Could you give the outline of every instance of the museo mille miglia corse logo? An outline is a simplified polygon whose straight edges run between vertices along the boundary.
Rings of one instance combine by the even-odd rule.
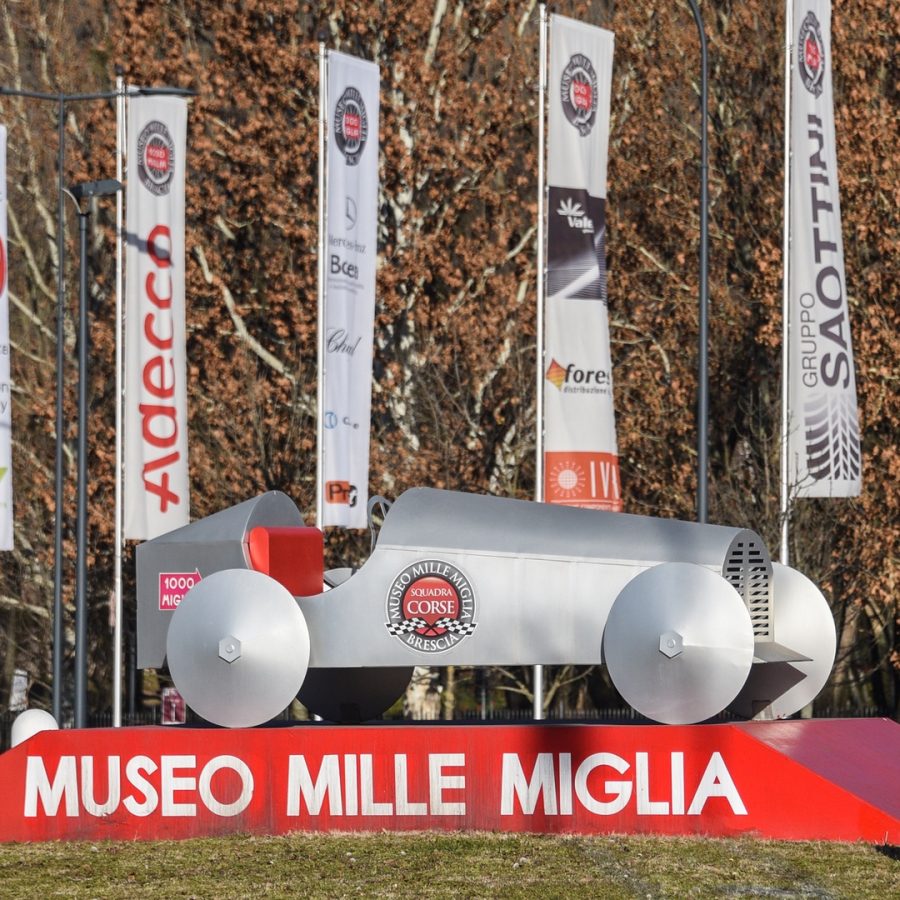
[[[389,633],[414,650],[437,653],[451,649],[473,633],[476,627],[474,591],[467,576],[453,564],[437,559],[420,560],[404,568],[394,579],[389,589],[386,604],[387,619],[386,626]]]
[[[584,54],[576,54],[571,57],[562,74],[560,85],[560,98],[566,119],[576,128],[582,137],[586,137],[591,131],[596,119],[598,87],[597,76],[591,61]]]
[[[140,133],[137,143],[138,174],[143,185],[154,195],[161,196],[169,192],[174,173],[175,158],[174,149],[174,142],[165,124],[155,120],[148,123]]]
[[[361,93],[355,88],[351,86],[346,88],[336,104],[333,124],[335,140],[349,167],[357,164],[362,153],[368,136],[368,122],[366,109]]]
[[[821,94],[824,86],[825,60],[824,44],[819,22],[813,12],[808,12],[801,26],[798,41],[798,65],[801,78],[806,89],[816,97]]]

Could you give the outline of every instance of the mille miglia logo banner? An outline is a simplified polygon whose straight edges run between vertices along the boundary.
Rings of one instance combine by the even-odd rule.
[[[607,307],[605,202],[611,84],[614,34],[555,14],[551,17],[549,110],[548,183],[544,413],[545,442],[543,499],[547,502],[617,511],[622,508],[616,441]]]
[[[124,446],[124,526],[126,538],[147,540],[189,523],[188,433],[185,340],[185,271],[184,267],[185,163],[187,104],[181,97],[131,97],[129,101],[126,213],[126,286]]]
[[[327,241],[325,268],[325,367],[322,376],[324,397],[322,462],[324,474],[323,525],[365,528],[368,496],[371,393],[377,250],[379,92],[380,78],[378,65],[333,51],[328,54],[327,119],[330,128],[327,155]]]
[[[791,166],[791,227],[789,337],[789,406],[788,455],[791,483],[797,496],[820,497],[859,496],[861,485],[861,455],[854,364],[842,243],[831,70],[830,7],[828,0],[803,0],[794,4],[795,54],[792,83]]]

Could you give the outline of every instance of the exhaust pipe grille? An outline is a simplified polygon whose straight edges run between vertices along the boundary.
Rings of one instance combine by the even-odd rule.
[[[765,547],[752,538],[741,536],[734,541],[729,549],[723,570],[723,576],[740,594],[749,612],[753,629],[753,635],[756,640],[774,640],[774,633],[772,623],[772,607],[771,598],[772,566]]]

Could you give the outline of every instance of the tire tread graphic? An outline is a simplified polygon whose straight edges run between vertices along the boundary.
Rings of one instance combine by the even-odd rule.
[[[817,480],[825,479],[855,481],[860,477],[861,456],[857,409],[853,394],[832,395],[823,393],[814,396],[805,405],[804,424],[807,468],[811,477]]]

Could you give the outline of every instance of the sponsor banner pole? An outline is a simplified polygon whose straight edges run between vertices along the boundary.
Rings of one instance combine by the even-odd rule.
[[[376,64],[331,50],[328,60],[327,112],[330,131],[327,144],[327,213],[326,220],[327,256],[325,273],[323,435],[323,526],[365,528],[368,497],[371,392],[376,277],[380,74]]]
[[[537,263],[536,364],[536,437],[535,498],[537,502],[544,502],[544,423],[543,378],[545,351],[544,341],[545,293],[545,195],[546,187],[545,154],[546,150],[545,127],[547,75],[547,38],[548,22],[546,2],[540,2],[538,136],[538,194]],[[544,718],[543,665],[538,664],[533,667],[533,716],[537,721]]]
[[[58,99],[57,119],[58,137],[58,156],[57,261],[56,346],[55,403],[54,523],[54,583],[52,668],[53,676],[52,699],[52,713],[57,722],[62,723],[64,647],[65,638],[62,572],[64,561],[63,530],[65,413],[64,408],[65,348],[65,216],[64,171],[65,149],[65,101],[61,94]]]
[[[793,17],[794,41],[797,48],[791,120],[792,165],[791,186],[790,322],[795,326],[788,330],[789,358],[789,414],[787,440],[789,482],[795,497],[857,497],[861,489],[861,453],[854,366],[843,256],[831,71],[831,0],[796,0]]]
[[[689,0],[697,28],[701,54],[700,135],[701,150],[700,199],[699,311],[698,384],[697,429],[698,433],[697,500],[697,516],[699,522],[704,523],[708,520],[708,414],[709,404],[708,359],[708,189],[708,52],[703,20],[696,0]]]
[[[549,85],[548,200],[546,331],[544,378],[544,498],[547,502],[616,511],[622,508],[614,416],[605,259],[605,208],[609,118],[614,40],[613,33],[554,14],[551,18]]]
[[[324,327],[325,305],[325,269],[327,204],[326,199],[326,125],[327,103],[327,72],[328,58],[322,34],[319,43],[319,111],[318,134],[318,251],[317,274],[317,386],[316,425],[317,441],[315,525],[321,530],[323,523],[324,469],[324,407],[325,367],[326,363]]]
[[[783,215],[783,285],[782,308],[783,325],[781,402],[782,408],[781,433],[780,556],[780,562],[784,565],[789,565],[789,534],[791,507],[788,455],[789,416],[790,410],[790,348],[791,312],[790,308],[791,186],[791,131],[793,0],[786,0],[785,5],[784,92],[784,136]]]
[[[536,368],[536,455],[535,500],[543,502],[543,445],[544,432],[543,376],[545,352],[544,342],[545,262],[545,196],[546,186],[545,155],[546,151],[545,132],[547,64],[547,32],[548,24],[546,3],[542,0],[540,6],[538,134],[537,253]]]
[[[189,499],[185,339],[184,199],[187,104],[184,98],[167,96],[131,96],[128,111],[127,185],[126,314],[125,331],[126,387],[124,447],[124,537],[147,540],[189,523]]]
[[[0,124],[0,550],[9,551],[13,549],[14,537],[13,520],[11,410],[11,389],[9,345],[8,270],[7,217],[7,128]]]
[[[115,514],[113,600],[114,606],[113,665],[113,687],[112,720],[113,727],[121,727],[122,695],[122,621],[123,617],[122,568],[123,539],[122,534],[122,484],[123,450],[122,420],[123,416],[123,281],[124,199],[122,191],[116,191],[116,258],[115,281]],[[125,86],[122,67],[116,66],[116,180],[122,184],[124,173]]]

